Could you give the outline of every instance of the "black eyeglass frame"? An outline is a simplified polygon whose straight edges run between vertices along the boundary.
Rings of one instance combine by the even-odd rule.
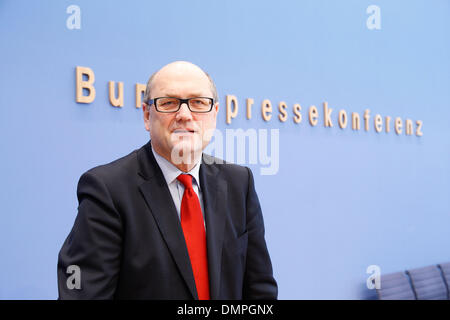
[[[182,104],[185,103],[190,111],[196,113],[206,113],[211,112],[212,109],[215,103],[213,98],[207,97],[194,97],[185,99],[174,97],[159,97],[152,99],[148,99],[146,103],[150,106],[153,105],[155,106],[155,110],[158,112],[165,113],[174,113],[179,111],[181,107]],[[157,100],[162,99],[164,98],[168,98],[175,99],[179,100],[179,104],[178,109],[177,109],[173,111],[162,111],[157,108]],[[199,99],[197,98],[208,99],[211,101],[210,108],[208,111],[195,111],[190,108],[189,101],[195,99]]]

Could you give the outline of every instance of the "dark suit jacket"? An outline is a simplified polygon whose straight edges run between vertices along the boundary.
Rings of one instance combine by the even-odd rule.
[[[58,259],[58,286],[60,299],[198,299],[192,270],[179,218],[164,177],[152,153],[150,143],[128,155],[109,164],[94,168],[81,175],[77,192],[79,204],[78,213],[73,228],[61,248]],[[212,162],[212,157],[204,155],[200,170],[200,183],[202,190],[205,215],[211,299],[277,299],[277,285],[273,277],[271,263],[264,237],[264,224],[259,202],[255,191],[252,173],[248,168],[231,164],[204,164]],[[66,273],[68,265],[77,265],[81,272],[81,289],[69,289],[66,283],[70,273]]]

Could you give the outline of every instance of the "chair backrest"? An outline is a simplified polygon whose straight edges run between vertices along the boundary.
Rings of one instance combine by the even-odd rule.
[[[407,272],[410,276],[414,291],[418,300],[442,300],[447,299],[447,290],[446,285],[439,269],[436,265],[435,265],[409,270]]]
[[[446,263],[443,263],[438,265],[438,266],[441,270],[443,276],[446,283],[447,289],[447,299],[450,299],[450,262]]]
[[[381,300],[415,300],[416,298],[413,289],[407,276],[404,272],[390,273],[392,274],[381,275],[380,282],[380,289],[377,289],[378,298]]]

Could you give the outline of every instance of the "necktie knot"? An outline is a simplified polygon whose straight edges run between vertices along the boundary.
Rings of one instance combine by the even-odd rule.
[[[192,189],[192,176],[189,174],[180,174],[177,178],[177,180],[181,182],[187,190],[188,189]]]

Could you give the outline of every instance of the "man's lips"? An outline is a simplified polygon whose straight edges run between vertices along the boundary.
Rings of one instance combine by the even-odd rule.
[[[195,133],[196,131],[192,129],[176,129],[171,132],[173,133],[180,134]]]

